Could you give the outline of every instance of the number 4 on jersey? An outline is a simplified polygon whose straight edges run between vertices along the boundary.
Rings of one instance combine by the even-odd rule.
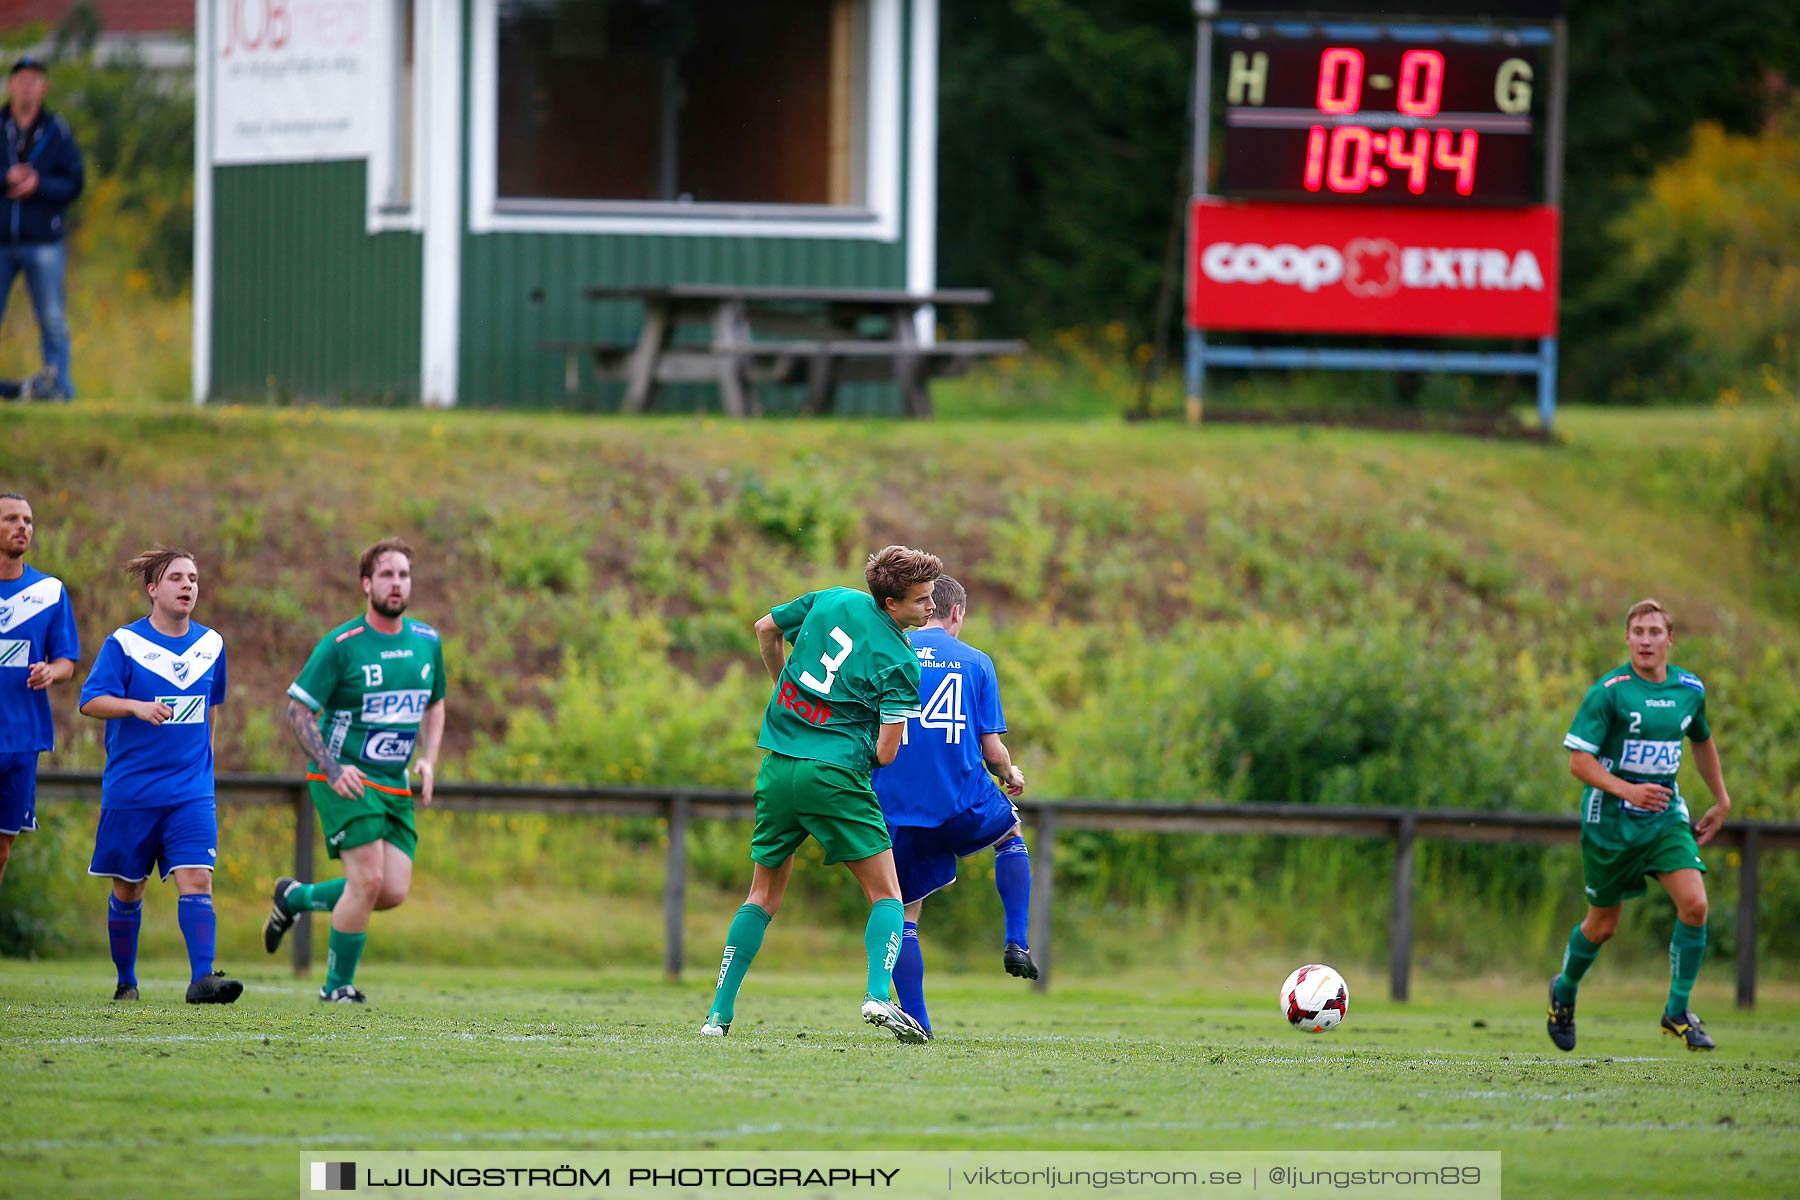
[[[947,673],[922,709],[919,723],[922,729],[942,730],[949,745],[960,745],[965,727],[963,699],[963,676],[958,672]]]

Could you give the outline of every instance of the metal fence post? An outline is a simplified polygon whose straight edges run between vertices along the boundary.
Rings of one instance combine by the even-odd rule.
[[[1417,819],[1408,815],[1398,822],[1395,834],[1395,847],[1390,938],[1390,995],[1394,1001],[1408,1000],[1409,976],[1413,936],[1413,881]]]
[[[313,883],[315,870],[313,833],[315,814],[309,787],[304,781],[296,785],[294,802],[295,820],[294,879]],[[309,973],[312,956],[311,912],[302,912],[297,915],[295,925],[290,934],[292,941],[291,954],[295,975],[304,976]]]
[[[1736,940],[1737,1008],[1754,1009],[1757,960],[1757,915],[1760,886],[1760,831],[1754,824],[1744,827],[1740,862],[1735,936]]]
[[[1055,820],[1053,811],[1047,807],[1037,807],[1036,813],[1035,853],[1033,857],[1032,888],[1029,905],[1029,925],[1035,960],[1039,968],[1039,975],[1032,987],[1040,993],[1048,991],[1052,964],[1052,915],[1054,879],[1054,842]]]
[[[668,808],[668,834],[664,896],[665,922],[665,975],[671,983],[679,980],[684,956],[684,929],[686,874],[686,834],[689,811],[688,799],[680,794],[670,797]]]

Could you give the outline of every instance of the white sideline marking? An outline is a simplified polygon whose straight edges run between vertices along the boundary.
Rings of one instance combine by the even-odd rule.
[[[18,1045],[82,1045],[93,1044],[108,1045],[198,1043],[223,1043],[247,1041],[265,1042],[312,1041],[335,1040],[339,1035],[333,1031],[301,1039],[282,1034],[244,1031],[201,1034],[139,1034],[71,1036],[19,1041]]]
[[[290,1033],[247,1031],[222,1031],[203,1034],[134,1034],[70,1036],[16,1041],[15,1045],[115,1045],[252,1042],[309,1044],[314,1042],[338,1040],[342,1034],[332,1031],[295,1035]],[[432,1042],[446,1040],[465,1042],[533,1043],[567,1042],[570,1049],[588,1048],[596,1044],[625,1042],[626,1036],[618,1034],[506,1034],[458,1031],[437,1035],[386,1035],[378,1040],[386,1042]]]
[[[890,1125],[860,1128],[775,1123],[716,1129],[599,1130],[595,1129],[463,1131],[422,1130],[371,1134],[348,1133],[292,1136],[230,1135],[181,1140],[172,1144],[187,1147],[204,1147],[413,1145],[500,1142],[597,1142],[753,1137],[775,1134],[862,1137],[884,1136],[897,1132],[921,1136],[966,1136],[971,1125],[900,1127]],[[1127,1130],[1202,1132],[1316,1128],[1340,1131],[1405,1128],[1410,1131],[1468,1132],[1496,1130],[1515,1133],[1592,1132],[1593,1127],[1585,1124],[1512,1122],[1502,1124],[1479,1120],[1436,1122],[1380,1120],[1303,1123],[1290,1119],[1223,1122],[1198,1120],[1188,1122],[1110,1119],[1096,1121],[1023,1123],[979,1127],[983,1134],[1028,1134],[1047,1131],[1106,1133]],[[27,1151],[76,1150],[112,1150],[171,1145],[171,1138],[45,1139],[9,1142],[11,1148]],[[1673,1129],[1731,1133],[1764,1131],[1759,1125],[1726,1130],[1708,1121],[1650,1120],[1605,1126],[1606,1131],[1653,1132]]]

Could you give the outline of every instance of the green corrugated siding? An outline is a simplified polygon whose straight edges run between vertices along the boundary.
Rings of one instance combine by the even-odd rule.
[[[366,232],[366,166],[358,161],[221,167],[214,168],[214,279],[211,390],[215,397],[259,397],[272,393],[309,397],[416,399],[419,393],[422,237],[404,232],[371,235]]]
[[[492,234],[464,237],[460,400],[464,404],[499,407],[565,405],[564,357],[537,349],[540,340],[634,341],[642,310],[633,303],[594,303],[581,298],[585,287],[672,283],[814,286],[905,286],[904,244],[820,239]],[[617,407],[621,385],[596,382],[583,362],[576,406],[609,410]],[[717,407],[716,388],[688,385],[663,387],[657,406],[666,408]],[[858,386],[844,388],[840,403],[846,411],[883,409],[892,388]],[[772,408],[780,405],[793,397],[765,397]]]

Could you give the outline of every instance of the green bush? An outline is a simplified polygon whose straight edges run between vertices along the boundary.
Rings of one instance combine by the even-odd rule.
[[[68,951],[73,946],[72,927],[80,912],[77,882],[90,883],[80,840],[83,833],[65,807],[39,801],[39,829],[16,837],[4,881],[0,881],[0,956],[34,958]]]

